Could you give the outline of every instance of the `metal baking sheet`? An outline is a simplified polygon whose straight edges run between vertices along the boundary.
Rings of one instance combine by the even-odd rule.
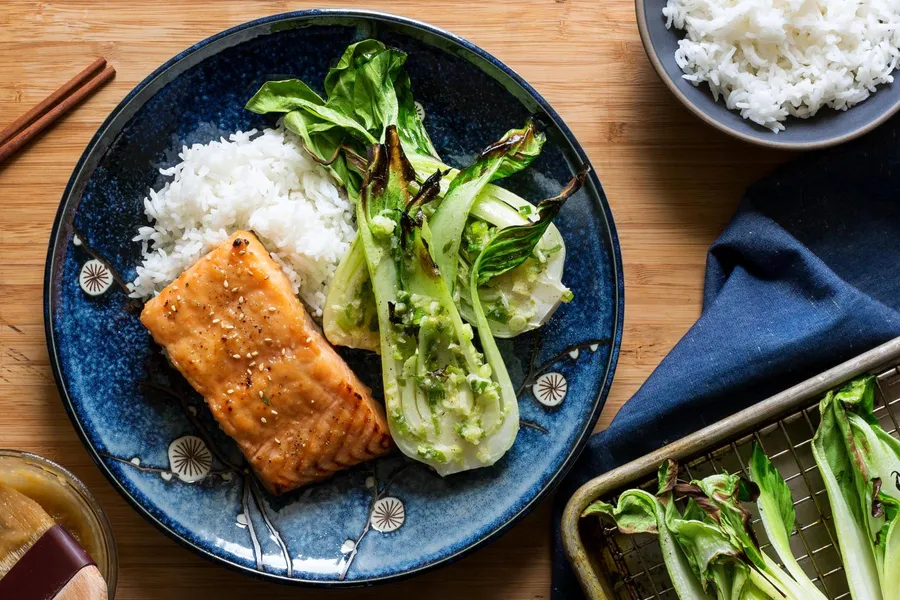
[[[562,534],[565,550],[586,595],[592,600],[677,600],[662,559],[655,536],[647,535],[626,536],[597,519],[579,519],[586,505],[600,498],[613,503],[619,492],[632,487],[656,488],[656,470],[668,457],[677,460],[689,478],[701,478],[712,473],[745,471],[753,441],[760,444],[791,488],[797,515],[797,523],[791,539],[792,551],[807,574],[828,597],[837,600],[850,598],[831,520],[830,508],[821,478],[812,456],[811,442],[819,420],[817,404],[824,393],[861,374],[869,373],[877,376],[876,413],[886,431],[900,438],[900,338],[897,338],[732,416],[592,480],[580,488],[567,503],[562,522]],[[764,550],[769,544],[761,524],[756,517],[753,525]]]

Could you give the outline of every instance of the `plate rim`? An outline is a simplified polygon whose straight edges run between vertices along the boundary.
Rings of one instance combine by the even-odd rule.
[[[443,29],[419,20],[384,12],[360,9],[310,9],[279,13],[244,22],[196,42],[166,61],[143,79],[120,101],[104,120],[88,143],[75,166],[63,192],[50,233],[43,280],[43,310],[45,337],[51,370],[63,406],[82,444],[97,467],[127,504],[169,538],[206,559],[230,569],[259,579],[298,587],[349,588],[401,580],[447,565],[495,541],[527,515],[556,488],[577,460],[594,428],[607,399],[616,370],[623,331],[624,311],[624,278],[620,245],[609,202],[598,176],[583,148],[555,109],[520,75],[501,61],[472,42]],[[573,152],[590,170],[589,180],[595,189],[599,201],[595,203],[605,216],[605,227],[610,243],[614,300],[613,327],[609,358],[591,411],[581,432],[557,471],[533,498],[495,529],[457,551],[410,570],[356,580],[321,580],[290,577],[257,569],[230,561],[183,537],[149,511],[128,491],[102,459],[74,411],[73,401],[63,380],[54,328],[54,302],[53,295],[54,269],[62,226],[73,198],[75,185],[81,178],[88,159],[97,149],[112,123],[128,106],[137,94],[178,63],[213,42],[256,26],[284,21],[314,21],[323,18],[343,18],[393,23],[413,28],[459,46],[491,64],[518,85],[552,120]],[[495,81],[495,75],[485,73]]]

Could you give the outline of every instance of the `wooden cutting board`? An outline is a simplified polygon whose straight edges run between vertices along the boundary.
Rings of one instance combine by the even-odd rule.
[[[49,368],[42,321],[42,279],[48,236],[61,194],[78,157],[104,118],[133,86],[164,61],[194,43],[221,30],[265,15],[320,6],[309,2],[161,2],[157,0],[123,0],[115,2],[43,2],[4,0],[0,16],[0,125],[10,122],[96,58],[104,55],[118,70],[117,79],[0,168],[0,446],[37,452],[72,469],[96,494],[112,522],[120,552],[118,599],[196,600],[200,598],[428,598],[432,599],[549,598],[550,571],[549,501],[496,543],[448,567],[396,584],[358,590],[299,590],[256,581],[207,562],[165,537],[128,507],[91,462],[65,415]],[[495,0],[487,3],[458,0],[344,2],[331,0],[327,6],[375,9],[423,20],[462,36],[489,51],[526,78],[561,114],[592,159],[612,206],[622,248],[626,286],[625,333],[615,382],[598,427],[603,427],[699,315],[706,250],[729,219],[746,184],[788,159],[788,154],[746,146],[702,125],[668,93],[647,62],[638,36],[632,0]]]

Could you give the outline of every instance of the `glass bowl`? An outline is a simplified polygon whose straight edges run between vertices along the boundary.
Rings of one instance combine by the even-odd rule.
[[[86,486],[70,472],[56,463],[34,454],[14,450],[0,449],[0,481],[14,488],[21,488],[23,484],[45,486],[53,491],[55,501],[76,513],[83,519],[85,532],[89,538],[84,544],[107,583],[109,600],[114,600],[118,571],[118,562],[116,546],[108,520],[97,502]]]

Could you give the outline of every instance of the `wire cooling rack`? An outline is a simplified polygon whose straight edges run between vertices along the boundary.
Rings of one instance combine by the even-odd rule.
[[[757,441],[786,481],[792,492],[796,513],[796,525],[791,537],[791,548],[800,565],[815,584],[829,599],[842,600],[850,598],[833,526],[830,507],[824,485],[813,457],[811,443],[819,421],[817,397],[808,407],[749,433],[734,441],[682,464],[682,478],[699,479],[718,472],[746,472],[753,441]],[[656,536],[648,534],[621,535],[615,527],[596,519],[589,519],[582,525],[593,530],[594,536],[586,532],[585,539],[594,539],[594,545],[589,549],[608,572],[611,584],[618,598],[630,600],[678,600],[663,562]],[[884,429],[900,439],[900,364],[877,374],[875,413]],[[777,561],[754,505],[753,526],[761,548]],[[639,486],[655,493],[657,482],[655,477]],[[617,493],[604,498],[607,502],[617,502]]]

